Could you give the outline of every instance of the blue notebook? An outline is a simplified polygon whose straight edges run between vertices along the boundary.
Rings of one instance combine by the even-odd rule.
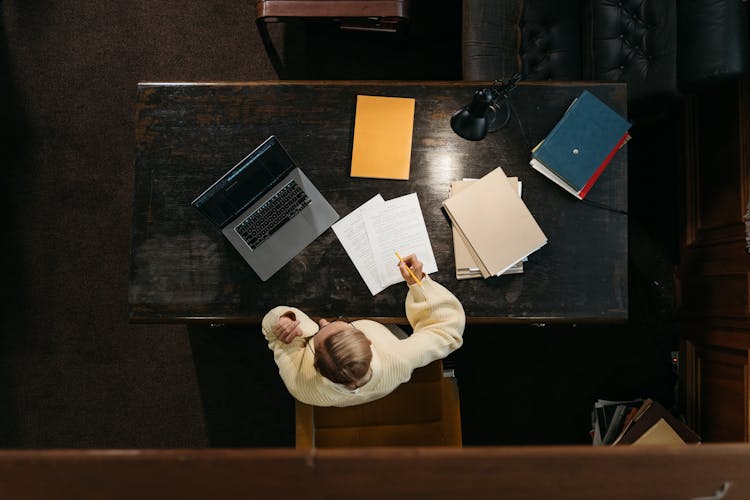
[[[585,90],[573,102],[560,120],[548,135],[532,152],[531,166],[580,199],[584,198],[616,153],[629,138],[630,123],[589,91]]]

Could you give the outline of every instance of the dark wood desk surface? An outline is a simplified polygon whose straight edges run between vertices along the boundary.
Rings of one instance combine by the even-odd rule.
[[[511,97],[519,120],[479,142],[466,141],[452,132],[448,121],[453,112],[469,102],[479,84],[462,82],[257,82],[237,84],[139,84],[136,118],[135,183],[129,296],[130,320],[141,322],[179,322],[202,320],[214,322],[259,321],[268,309],[279,304],[296,305],[313,316],[370,317],[403,321],[406,285],[397,283],[373,298],[331,229],[264,284],[214,226],[189,204],[199,193],[271,134],[276,136],[342,217],[379,192],[387,199],[417,191],[439,269],[432,277],[449,288],[463,302],[469,321],[526,322],[625,320],[628,314],[628,264],[627,216],[581,203],[529,167],[530,148],[548,133],[573,99],[586,87],[619,112],[626,115],[626,86],[591,82],[521,84]],[[523,198],[550,241],[525,264],[525,273],[488,279],[456,280],[450,225],[440,206],[453,179],[482,176],[497,166],[523,182]],[[410,181],[349,178],[356,94],[416,97]],[[620,151],[587,197],[591,200],[627,211],[627,151]]]

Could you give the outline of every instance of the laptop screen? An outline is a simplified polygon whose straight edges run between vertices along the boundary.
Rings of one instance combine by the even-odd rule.
[[[217,226],[222,228],[271,189],[281,179],[295,168],[295,164],[273,135],[229,171],[195,200],[191,203]]]

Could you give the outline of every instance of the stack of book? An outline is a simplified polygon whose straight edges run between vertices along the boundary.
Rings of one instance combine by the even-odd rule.
[[[592,413],[592,440],[594,445],[619,445],[623,444],[640,445],[677,445],[700,442],[700,437],[684,423],[672,414],[659,403],[651,399],[637,399],[629,401],[616,401],[598,400],[595,404]]]
[[[584,199],[590,190],[609,164],[616,153],[630,138],[629,131],[630,123],[590,92],[585,89],[580,96],[575,99],[563,116],[544,140],[533,149],[530,165],[566,191],[579,199]]]
[[[457,279],[481,277],[486,278],[502,274],[523,272],[523,263],[529,255],[547,243],[546,237],[519,195],[519,182],[517,178],[509,178],[499,167],[480,179],[476,180],[456,181],[452,184],[450,197],[442,204],[452,223]]]

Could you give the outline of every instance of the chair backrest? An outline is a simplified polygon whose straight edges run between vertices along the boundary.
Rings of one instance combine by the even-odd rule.
[[[296,401],[296,448],[331,447],[405,446],[461,446],[461,425],[458,389],[454,378],[444,376],[442,361],[436,361],[415,371],[410,381],[399,386],[394,392],[379,400],[357,406],[341,408],[331,407],[315,407]]]

